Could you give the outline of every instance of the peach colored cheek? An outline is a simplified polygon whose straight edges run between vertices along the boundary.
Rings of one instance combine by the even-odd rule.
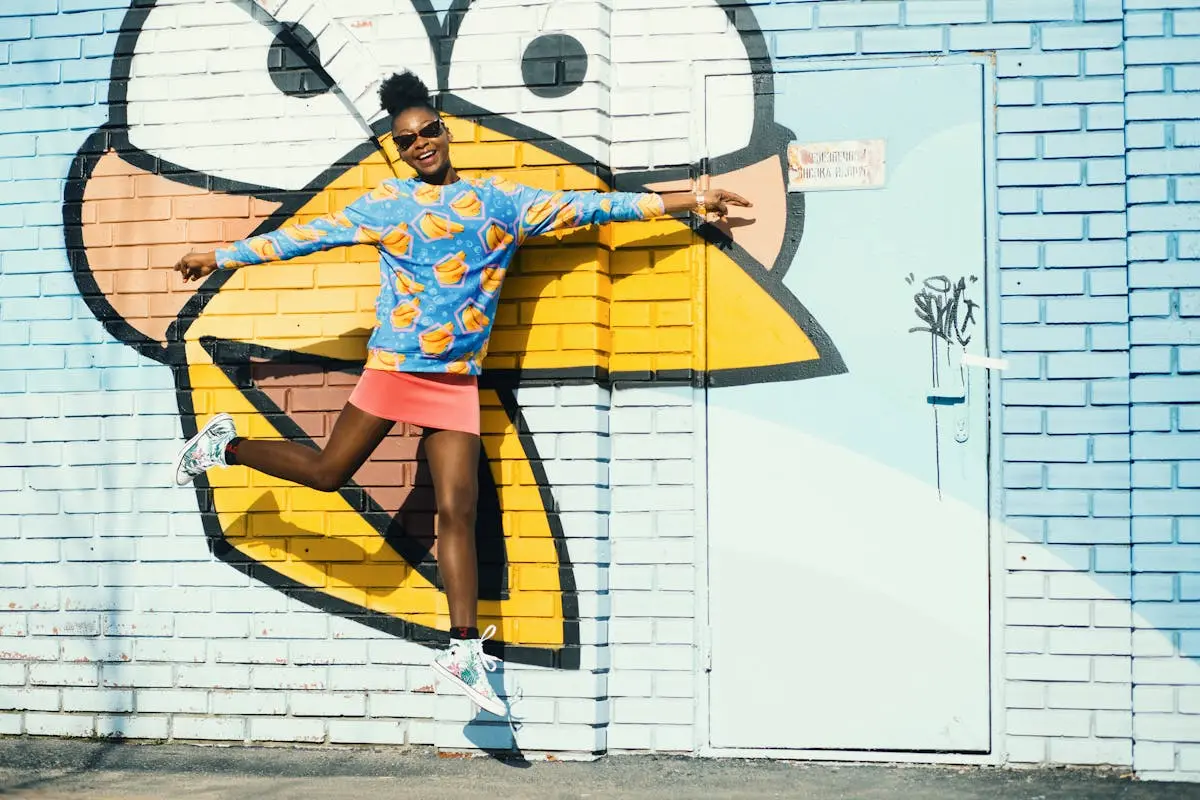
[[[136,167],[110,151],[101,157],[85,187],[82,209],[82,238],[89,268],[99,289],[118,314],[135,329],[157,341],[164,341],[166,330],[195,291],[196,283],[185,284],[173,268],[180,257],[192,250],[208,250],[246,237],[279,207],[277,203],[213,192],[179,183]]]
[[[717,226],[768,270],[772,267],[782,247],[787,224],[787,207],[788,197],[781,170],[779,157],[774,156],[728,173],[711,176],[709,186],[731,191],[744,197],[754,204],[752,209],[732,208],[730,218],[739,220],[734,226],[723,222]],[[691,191],[692,185],[690,181],[654,184],[647,187],[653,192]]]

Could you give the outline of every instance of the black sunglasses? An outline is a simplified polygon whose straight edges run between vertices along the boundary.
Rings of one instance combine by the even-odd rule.
[[[412,147],[419,137],[429,139],[441,136],[445,128],[441,119],[435,119],[419,130],[418,133],[407,133],[399,135],[395,139],[398,147],[401,152],[405,151]]]

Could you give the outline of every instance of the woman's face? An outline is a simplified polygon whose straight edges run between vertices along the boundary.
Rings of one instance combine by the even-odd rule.
[[[403,161],[414,169],[424,178],[442,175],[449,166],[449,132],[437,113],[431,109],[415,107],[403,111],[393,119],[393,136]]]

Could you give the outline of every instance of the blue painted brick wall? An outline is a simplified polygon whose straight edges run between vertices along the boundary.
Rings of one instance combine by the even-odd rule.
[[[1200,690],[1189,676],[1200,649],[1189,644],[1200,621],[1200,603],[1185,590],[1200,577],[1199,549],[1190,534],[1200,517],[1200,494],[1195,490],[1200,457],[1200,439],[1192,432],[1196,401],[1200,401],[1200,383],[1185,374],[1197,368],[1192,345],[1197,335],[1194,294],[1186,288],[1200,281],[1200,254],[1188,242],[1200,225],[1200,201],[1194,188],[1200,180],[1200,160],[1191,129],[1200,112],[1200,84],[1194,63],[1200,60],[1200,3],[1183,0],[1126,0],[1126,55],[1131,71],[1126,87],[1130,244],[1129,253],[1133,484],[1132,507],[1135,518],[1133,549],[1135,632],[1134,704],[1135,764],[1143,774],[1200,779],[1200,749],[1195,736],[1181,735],[1196,719],[1186,716]]]

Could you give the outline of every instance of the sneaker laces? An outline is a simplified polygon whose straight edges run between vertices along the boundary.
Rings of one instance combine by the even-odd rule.
[[[192,460],[196,462],[201,462],[206,458],[217,466],[227,467],[228,465],[225,459],[225,445],[236,435],[236,431],[229,430],[227,425],[216,425],[205,432],[205,436],[196,444]]]
[[[493,637],[496,631],[495,626],[491,624],[478,639],[451,639],[449,646],[449,656],[457,661],[467,660],[467,654],[472,653],[487,671],[494,672],[499,664],[497,659],[484,651],[482,642]]]
[[[498,659],[485,652],[483,648],[483,642],[488,639],[492,638],[496,632],[495,624],[488,627],[474,643],[475,651],[481,663],[487,671],[493,672],[497,669]]]

